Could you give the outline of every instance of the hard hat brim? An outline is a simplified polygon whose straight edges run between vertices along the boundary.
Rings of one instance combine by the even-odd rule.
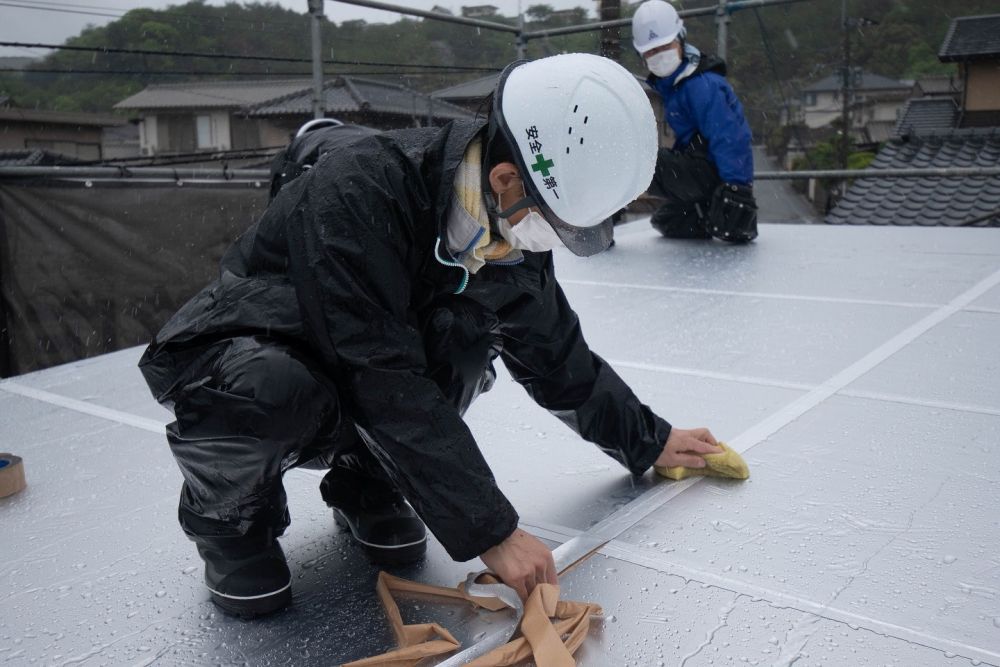
[[[551,218],[545,213],[543,207],[543,215],[569,250],[577,256],[585,257],[600,253],[608,249],[613,239],[613,221],[609,218],[596,225],[589,227],[575,227],[567,224],[556,218]]]
[[[634,40],[632,44],[641,57],[649,51],[671,43],[678,38],[679,32],[653,40],[640,46]]]

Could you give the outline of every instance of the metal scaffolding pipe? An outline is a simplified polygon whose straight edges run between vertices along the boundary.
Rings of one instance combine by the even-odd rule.
[[[192,181],[208,179],[223,181],[246,181],[269,180],[270,172],[266,169],[231,169],[196,167],[182,168],[160,167],[70,166],[39,166],[15,167],[0,167],[0,178],[26,177],[115,179],[124,182],[135,179],[149,178],[180,181]],[[788,180],[822,178],[846,178],[850,179],[939,177],[943,178],[1000,176],[1000,165],[987,167],[967,167],[888,169],[768,171],[754,173],[754,180]]]
[[[911,168],[872,168],[860,170],[813,170],[758,172],[754,174],[754,180],[786,180],[820,178],[846,178],[850,179],[865,178],[907,178],[940,177],[946,178],[959,177],[977,177],[1000,176],[1000,165],[988,167]]]
[[[423,10],[372,0],[331,0],[331,1],[394,12],[400,14],[416,16],[437,20],[517,34],[521,32],[518,27],[500,23],[464,17],[459,17],[443,13]]]
[[[190,181],[210,179],[224,181],[244,181],[269,180],[270,174],[269,169],[234,169],[193,167],[183,168],[159,167],[70,166],[10,167],[0,167],[0,177],[27,177],[92,179],[115,179],[124,182],[134,179],[161,179],[175,181]]]
[[[595,22],[582,25],[527,32],[522,35],[526,39],[532,39],[544,37],[579,33],[602,29],[608,27],[631,26],[631,18]],[[787,4],[806,0],[737,0],[732,2],[727,2],[728,13],[732,13],[739,10],[778,4]],[[679,15],[684,18],[703,16],[715,16],[718,11],[718,5],[677,11]]]

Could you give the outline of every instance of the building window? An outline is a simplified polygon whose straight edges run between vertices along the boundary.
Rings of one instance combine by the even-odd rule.
[[[207,115],[198,115],[196,118],[196,145],[198,149],[210,149],[214,147],[212,139],[212,128],[211,117]]]

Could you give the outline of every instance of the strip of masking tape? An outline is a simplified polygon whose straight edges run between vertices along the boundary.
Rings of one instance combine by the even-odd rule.
[[[23,490],[26,486],[23,462],[21,458],[12,454],[6,453],[0,453],[0,498],[2,498],[13,495]]]

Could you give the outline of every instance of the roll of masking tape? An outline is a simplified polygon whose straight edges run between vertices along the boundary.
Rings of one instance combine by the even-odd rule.
[[[26,486],[23,462],[20,457],[7,453],[0,453],[0,498],[2,498],[13,495],[23,490]]]

